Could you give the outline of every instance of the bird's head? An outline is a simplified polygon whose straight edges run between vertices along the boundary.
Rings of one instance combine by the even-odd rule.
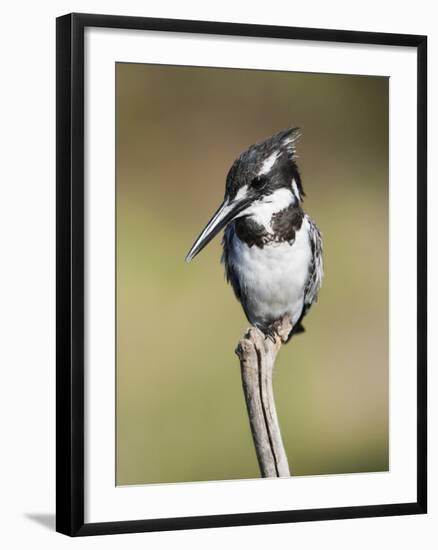
[[[187,262],[191,261],[224,227],[235,219],[246,216],[255,216],[263,211],[274,212],[286,207],[292,203],[298,204],[304,196],[301,180],[295,160],[295,145],[301,134],[300,128],[293,128],[282,131],[263,141],[250,146],[233,164],[227,176],[225,194],[223,202],[196,240],[186,257]]]

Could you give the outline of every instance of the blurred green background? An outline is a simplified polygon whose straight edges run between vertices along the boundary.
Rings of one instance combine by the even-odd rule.
[[[285,128],[300,125],[304,134],[297,148],[306,197],[304,208],[319,224],[324,237],[325,279],[319,299],[305,319],[306,333],[293,339],[280,353],[274,377],[274,389],[284,441],[293,475],[306,475],[388,470],[388,79],[375,77],[147,65],[116,64],[117,170],[117,484],[234,479],[260,477],[250,432],[234,348],[249,324],[225,279],[220,261],[220,238],[216,238],[190,265],[184,263],[186,251],[223,198],[226,173],[236,157],[251,144]]]

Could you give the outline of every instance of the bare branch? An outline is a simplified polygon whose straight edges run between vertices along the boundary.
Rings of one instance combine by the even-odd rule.
[[[238,345],[236,351],[240,361],[242,381],[253,439],[262,477],[289,477],[290,473],[277,416],[273,392],[272,378],[276,357],[282,343],[286,342],[292,328],[289,317],[284,317],[277,325],[277,335],[274,342],[268,338],[258,329],[254,327],[250,328]]]

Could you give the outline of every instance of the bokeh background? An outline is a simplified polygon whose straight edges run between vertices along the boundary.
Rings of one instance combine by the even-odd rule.
[[[307,195],[303,208],[318,222],[324,237],[325,279],[319,299],[305,319],[306,333],[293,339],[279,354],[274,377],[274,390],[285,445],[293,475],[331,474],[388,470],[388,79],[377,77],[167,66],[119,63],[116,67],[117,157],[117,436],[116,484],[134,484],[253,478],[259,476],[234,349],[248,324],[225,279],[220,261],[220,238],[216,238],[190,265],[184,263],[186,251],[223,198],[226,173],[236,157],[251,144],[285,128],[298,125],[303,129],[298,161]]]

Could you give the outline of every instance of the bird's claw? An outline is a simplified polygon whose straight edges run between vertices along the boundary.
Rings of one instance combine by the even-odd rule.
[[[265,339],[269,339],[275,344],[278,335],[275,324],[273,324],[265,330]]]
[[[265,339],[269,339],[275,344],[278,337],[281,342],[286,342],[290,336],[292,331],[292,325],[288,317],[284,316],[284,317],[275,321],[263,331],[265,335]],[[287,334],[284,333],[286,328]]]

